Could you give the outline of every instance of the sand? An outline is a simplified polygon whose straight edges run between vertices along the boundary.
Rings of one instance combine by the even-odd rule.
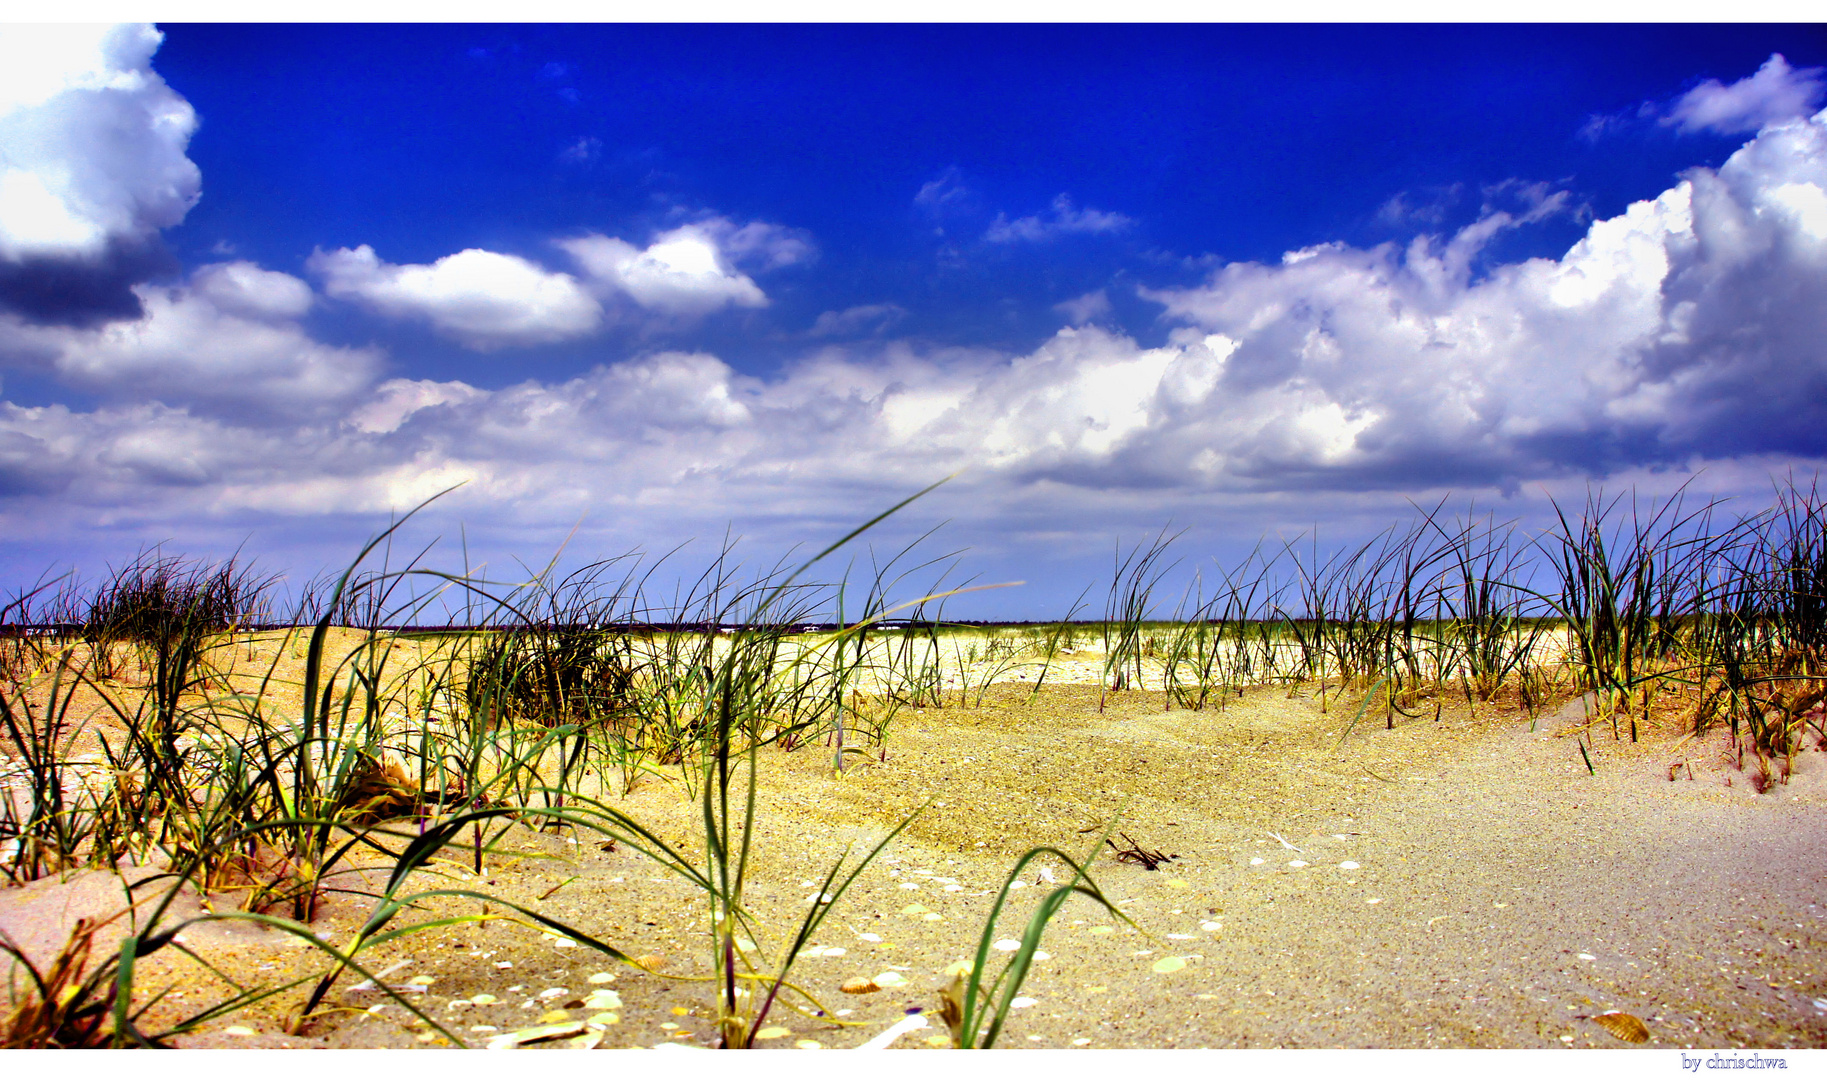
[[[823,874],[851,846],[865,848],[924,805],[912,824],[842,899],[790,976],[836,1016],[773,1012],[766,1048],[859,1046],[921,1008],[932,1026],[899,1034],[893,1045],[916,1050],[947,1041],[936,1011],[948,968],[973,952],[989,905],[1019,854],[1044,843],[1082,856],[1106,827],[1174,859],[1152,872],[1096,851],[1091,873],[1134,928],[1082,897],[1065,903],[997,1043],[1004,1047],[1630,1047],[1593,1018],[1618,1010],[1641,1019],[1651,1048],[1827,1046],[1827,755],[1811,744],[1788,782],[1759,795],[1724,752],[1723,733],[1678,744],[1668,729],[1634,744],[1595,728],[1589,771],[1570,732],[1584,723],[1580,701],[1532,719],[1513,707],[1444,701],[1439,720],[1367,716],[1341,741],[1355,698],[1322,711],[1313,688],[1256,690],[1220,709],[1168,711],[1158,690],[1112,694],[1051,680],[1035,701],[1021,681],[996,685],[980,707],[901,711],[885,744],[834,777],[827,747],[760,753],[760,813],[748,896],[761,952],[778,957]],[[706,907],[687,884],[627,849],[519,829],[475,878],[454,859],[422,886],[468,888],[534,907],[650,962],[655,974],[617,964],[577,944],[502,921],[433,930],[373,949],[365,958],[468,1045],[550,1021],[596,1021],[580,1033],[601,1048],[711,1044],[716,1024],[710,970]],[[441,1046],[451,1041],[347,976],[331,999],[341,1009],[285,1035],[297,990],[207,1024],[179,1046]],[[118,906],[118,878],[91,874],[0,891],[0,925],[38,950],[52,947],[77,915]],[[186,932],[192,947],[238,979],[275,982],[322,968],[322,955],[282,934],[219,922]],[[613,803],[669,841],[694,850],[698,809],[672,771]],[[170,949],[143,963],[142,987],[178,987],[148,1018],[168,1019],[221,995]],[[1017,938],[1034,903],[1067,874],[1056,864],[1033,863],[994,937]],[[349,894],[333,897],[315,928],[342,943],[372,902]],[[430,905],[418,918],[481,911],[468,900]],[[873,979],[882,989],[851,995],[842,984]]]

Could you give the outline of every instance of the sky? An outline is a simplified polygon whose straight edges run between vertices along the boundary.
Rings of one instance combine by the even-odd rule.
[[[640,550],[695,569],[732,536],[755,565],[821,546],[936,481],[947,481],[868,534],[879,559],[920,538],[921,558],[962,553],[954,581],[1028,583],[960,599],[955,615],[1057,618],[1125,546],[1171,529],[1186,568],[1302,536],[1346,543],[1431,505],[1533,525],[1588,491],[1698,492],[1761,508],[1774,475],[1813,476],[1827,451],[1827,38],[1823,26],[171,25],[0,28],[0,582],[11,588],[68,570],[91,577],[145,549],[216,559],[239,550],[297,577],[342,564],[397,515],[453,485],[399,535],[445,569],[485,563],[496,576]]]

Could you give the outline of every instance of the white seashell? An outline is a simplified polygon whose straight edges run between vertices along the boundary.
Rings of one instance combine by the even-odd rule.
[[[594,991],[585,999],[583,1008],[596,1012],[612,1010],[623,1008],[623,1003],[617,992],[612,990],[603,989]]]

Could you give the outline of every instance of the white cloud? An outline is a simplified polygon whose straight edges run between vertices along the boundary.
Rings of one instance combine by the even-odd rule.
[[[914,203],[931,215],[942,216],[956,211],[969,209],[976,204],[976,195],[964,182],[960,170],[953,166],[946,169],[936,178],[923,184],[915,196]]]
[[[1763,452],[1823,453],[1827,365],[1815,343],[1827,329],[1827,247],[1815,230],[1827,177],[1827,115],[1766,129],[1716,171],[1694,169],[1678,186],[1593,226],[1565,256],[1498,267],[1474,282],[1470,261],[1495,232],[1527,218],[1492,213],[1449,239],[1361,250],[1338,244],[1290,254],[1279,267],[1229,264],[1198,288],[1149,292],[1175,318],[1237,341],[1222,395],[1233,418],[1212,431],[1210,468],[1270,483],[1418,482],[1430,474],[1486,483],[1703,456]],[[1323,417],[1340,436],[1325,453],[1294,438],[1305,418]]]
[[[1110,314],[1113,309],[1105,290],[1100,289],[1054,305],[1054,309],[1064,315],[1075,325],[1087,323]]]
[[[390,317],[424,319],[436,330],[475,350],[559,342],[593,333],[603,320],[600,305],[568,274],[549,272],[523,258],[470,248],[426,265],[395,265],[382,262],[370,246],[313,253],[306,266],[324,279],[327,295],[356,300]]]
[[[814,337],[846,337],[879,334],[908,316],[908,310],[891,302],[855,306],[839,311],[825,311],[818,316],[808,334]]]
[[[602,140],[594,136],[580,136],[559,153],[559,160],[565,164],[582,165],[589,164],[599,159],[603,151]]]
[[[816,261],[818,251],[803,231],[763,222],[751,222],[740,227],[723,217],[713,217],[686,227],[698,236],[709,239],[726,260],[736,266],[764,272]]]
[[[149,26],[106,27],[10,25],[0,37],[0,259],[15,261],[34,258],[98,260],[112,243],[138,243],[181,220],[199,196],[200,173],[184,152],[198,122],[194,112],[149,66],[163,36]]]
[[[1090,234],[1118,232],[1134,224],[1133,220],[1119,213],[1099,211],[1089,207],[1081,209],[1074,207],[1069,197],[1062,193],[1054,198],[1050,211],[1046,214],[1025,216],[1011,221],[1000,213],[986,232],[984,238],[991,243],[1044,242],[1069,234]]]
[[[1709,131],[1721,134],[1752,133],[1767,125],[1806,116],[1820,105],[1824,89],[1822,68],[1791,69],[1782,54],[1773,54],[1755,73],[1727,86],[1714,79],[1707,80],[1678,98],[1661,122],[1687,133]]]
[[[413,415],[435,406],[462,404],[484,396],[482,391],[461,382],[440,382],[432,380],[391,379],[376,387],[373,396],[356,407],[349,413],[349,423],[358,430],[371,434],[384,434],[396,431]]]
[[[296,319],[304,315],[314,303],[313,293],[305,282],[286,274],[264,270],[245,260],[204,266],[192,274],[191,287],[220,311],[255,319]]]
[[[545,541],[585,515],[636,538],[700,535],[744,514],[780,520],[801,540],[847,524],[946,473],[963,473],[943,512],[1041,532],[1074,549],[1188,510],[1314,506],[1287,493],[1323,489],[1326,505],[1371,505],[1373,492],[1476,491],[1594,476],[1641,477],[1702,463],[1820,461],[1827,451],[1827,114],[1765,127],[1717,170],[1695,168],[1669,189],[1589,228],[1561,257],[1483,265],[1494,236],[1568,207],[1552,190],[1510,186],[1506,204],[1454,233],[1365,249],[1339,243],[1310,246],[1271,263],[1225,263],[1195,286],[1151,291],[1171,326],[1153,347],[1095,326],[1068,327],[1028,353],[918,349],[904,342],[824,347],[771,378],[754,378],[703,352],[664,352],[610,363],[568,381],[487,389],[458,382],[376,378],[379,356],[317,344],[294,321],[310,300],[300,282],[239,262],[203,269],[183,289],[142,289],[145,319],[85,333],[0,324],[0,345],[116,401],[91,411],[0,408],[0,533],[42,536],[52,513],[71,536],[106,519],[158,523],[400,507],[453,481],[468,481],[453,509],[472,529]],[[712,295],[731,286],[716,233],[677,231],[654,243],[697,242]],[[755,244],[748,258],[778,258],[786,248]],[[285,401],[316,403],[297,420],[283,413]],[[231,408],[230,393],[260,402],[260,409]]]
[[[322,416],[324,409],[348,402],[370,382],[382,359],[375,350],[334,347],[314,340],[295,320],[311,306],[311,291],[301,280],[241,262],[201,267],[184,286],[135,286],[144,313],[138,319],[113,321],[93,328],[32,326],[10,319],[0,320],[0,356],[20,365],[47,368],[66,383],[117,400],[155,398],[169,405],[233,412],[256,410],[264,421],[280,414],[298,420]]]
[[[559,242],[597,286],[605,291],[624,294],[643,308],[670,315],[701,316],[729,307],[761,308],[769,301],[756,282],[733,267],[733,246],[728,255],[718,241],[741,245],[741,255],[758,255],[769,264],[786,265],[802,257],[796,243],[763,227],[758,231],[722,230],[710,224],[693,224],[660,234],[644,251],[623,240],[593,233]]]

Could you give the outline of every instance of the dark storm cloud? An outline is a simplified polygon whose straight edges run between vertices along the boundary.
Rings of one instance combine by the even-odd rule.
[[[161,242],[112,240],[99,257],[65,254],[28,256],[16,261],[0,259],[0,314],[12,314],[33,325],[92,328],[111,321],[140,319],[146,311],[133,286],[155,279],[174,275],[180,270],[177,262]]]

